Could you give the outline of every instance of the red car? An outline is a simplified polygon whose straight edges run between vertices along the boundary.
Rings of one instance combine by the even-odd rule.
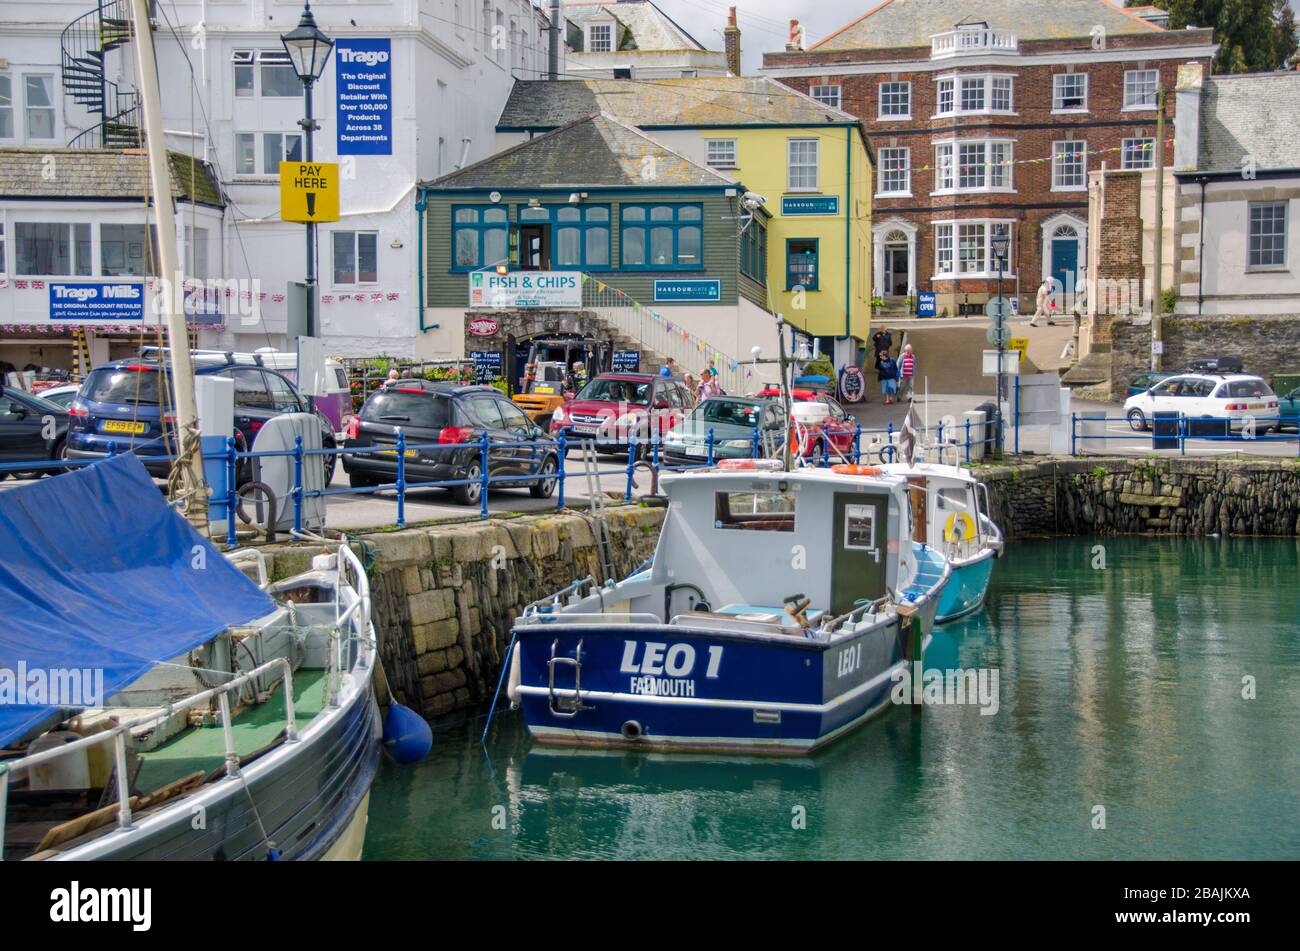
[[[550,426],[552,436],[566,429],[571,439],[595,439],[602,449],[626,446],[631,432],[643,439],[649,438],[654,426],[661,436],[682,421],[691,409],[690,396],[684,383],[674,378],[647,374],[605,373],[589,381],[578,394],[555,411]]]
[[[847,456],[854,452],[854,441],[858,426],[856,418],[849,413],[833,398],[825,393],[806,389],[795,389],[790,392],[793,402],[807,402],[814,401],[826,404],[829,410],[829,416],[822,429],[823,434],[829,441],[831,451]],[[802,453],[806,457],[822,454],[822,442],[820,438],[809,442]],[[781,395],[780,388],[773,386],[769,386],[759,392],[757,396],[780,399]]]

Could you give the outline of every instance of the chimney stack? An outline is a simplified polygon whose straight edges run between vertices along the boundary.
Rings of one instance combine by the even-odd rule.
[[[550,34],[549,41],[547,79],[553,81],[559,79],[560,45],[563,40],[561,6],[560,0],[551,0],[550,9]]]
[[[786,47],[786,52],[797,52],[804,51],[804,29],[801,25],[798,19],[790,19],[789,35]]]
[[[724,40],[725,56],[729,71],[734,76],[741,76],[741,33],[737,21],[737,10],[736,6],[730,6],[728,22],[724,32]]]

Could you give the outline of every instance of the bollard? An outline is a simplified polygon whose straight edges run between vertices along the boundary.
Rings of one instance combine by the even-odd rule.
[[[652,436],[651,445],[652,452],[651,467],[651,495],[656,496],[659,494],[658,489],[658,485],[660,470],[660,442],[659,438],[660,434],[657,430]]]
[[[829,459],[830,439],[823,426],[822,436],[820,441],[821,445],[821,468],[829,468]]]
[[[397,434],[397,475],[396,479],[397,495],[397,527],[402,529],[405,525],[405,439],[404,432],[398,427]]]
[[[631,502],[632,498],[635,465],[638,446],[637,433],[633,430],[629,430],[628,455],[628,461],[626,473],[626,477],[625,502]]]
[[[1179,433],[1180,455],[1186,456],[1186,443],[1188,428],[1188,420],[1181,412],[1179,415]]]
[[[1072,412],[1071,415],[1071,456],[1077,456],[1077,414]]]
[[[302,479],[303,473],[303,442],[301,434],[295,436],[295,446],[293,451],[294,465],[294,475],[293,504],[294,508],[293,527],[295,534],[301,533],[302,527],[303,483]]]
[[[557,437],[558,446],[557,503],[557,510],[563,510],[565,506],[565,484],[567,461],[567,447],[566,430],[562,428]]]
[[[855,426],[855,431],[853,443],[853,458],[854,464],[861,464],[861,447],[860,443],[862,432],[860,420]]]
[[[486,429],[481,436],[480,448],[481,458],[481,518],[485,519],[489,518],[488,499],[490,483],[489,468],[489,437]]]
[[[888,457],[891,464],[895,461],[895,449],[893,441],[893,434],[894,434],[892,422],[887,424],[887,437]]]
[[[969,467],[971,463],[971,445],[970,420],[968,417],[965,421],[965,451],[966,463]]]
[[[712,468],[715,464],[715,448],[714,444],[715,440],[715,430],[711,427],[708,432],[707,441],[707,466]]]
[[[227,546],[233,548],[237,546],[236,524],[237,486],[237,452],[236,443],[234,437],[228,437],[227,444],[228,477],[227,490]]]
[[[752,442],[752,458],[756,459],[760,458],[760,438],[761,418],[756,426]]]
[[[1014,399],[1013,414],[1014,425],[1013,429],[1014,435],[1014,454],[1019,455],[1019,409],[1020,379],[1018,375],[1014,379]]]

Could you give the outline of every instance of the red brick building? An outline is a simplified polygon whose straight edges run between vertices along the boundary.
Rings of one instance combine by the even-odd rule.
[[[860,18],[805,50],[796,24],[786,51],[766,54],[763,72],[864,120],[878,161],[873,216],[873,289],[887,300],[933,289],[941,313],[981,306],[997,289],[997,268],[991,248],[994,237],[1009,233],[1011,246],[1004,279],[1005,294],[1019,294],[1022,309],[1031,308],[1041,280],[1052,276],[1067,293],[1085,276],[1089,170],[1154,167],[1157,87],[1164,87],[1167,120],[1173,120],[1177,67],[1194,61],[1208,74],[1216,50],[1211,29],[1167,31],[1105,0],[886,0]],[[1166,128],[1166,164],[1172,164],[1173,125]]]

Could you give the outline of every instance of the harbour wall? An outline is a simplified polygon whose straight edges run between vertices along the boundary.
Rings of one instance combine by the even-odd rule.
[[[387,681],[397,698],[430,719],[477,707],[492,698],[513,622],[525,606],[590,574],[603,581],[591,519],[574,512],[406,528],[351,536],[353,543],[369,564],[376,627]],[[1142,533],[1189,535],[1300,535],[1300,460],[1250,461],[1069,457],[1024,459],[975,469],[988,487],[991,513],[1008,537]],[[665,512],[661,507],[621,506],[606,509],[616,578],[623,578],[653,553]],[[268,547],[272,576],[279,579],[307,570],[317,546]]]
[[[350,536],[354,548],[371,567],[372,611],[387,683],[399,700],[429,719],[476,706],[492,698],[514,620],[527,605],[589,575],[604,582],[591,519],[577,513],[558,514],[433,525]],[[662,507],[612,506],[605,511],[615,577],[623,578],[653,554],[665,512]],[[319,547],[297,545],[268,548],[272,577],[277,580],[307,570]]]
[[[1300,459],[1229,460],[1186,458],[1139,458],[1090,456],[1086,458],[1050,458],[976,467],[977,476],[988,485],[991,514],[1009,538],[1031,536],[1154,533],[1186,536],[1219,535],[1291,536],[1300,534]]]

